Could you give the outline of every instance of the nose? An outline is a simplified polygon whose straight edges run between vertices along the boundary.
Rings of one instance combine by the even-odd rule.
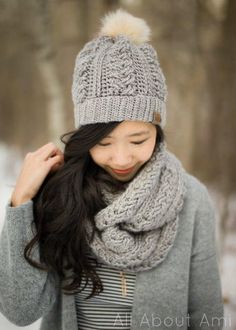
[[[133,160],[132,162],[133,157],[130,150],[126,147],[117,147],[112,155],[112,157],[111,161],[113,165],[112,167],[116,169],[125,169],[131,167],[133,164]]]

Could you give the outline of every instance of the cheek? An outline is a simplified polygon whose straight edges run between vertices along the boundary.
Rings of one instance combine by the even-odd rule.
[[[152,155],[155,147],[155,139],[151,139],[153,140],[150,140],[150,142],[146,144],[142,150],[141,149],[139,153],[140,157],[140,160],[146,161],[151,158]]]
[[[154,147],[150,146],[139,152],[139,161],[144,162],[145,162],[149,159],[151,158],[153,151]]]
[[[102,151],[95,148],[92,148],[90,151],[91,158],[92,158],[95,163],[99,164],[105,162],[106,158],[106,155],[102,152],[100,152]]]

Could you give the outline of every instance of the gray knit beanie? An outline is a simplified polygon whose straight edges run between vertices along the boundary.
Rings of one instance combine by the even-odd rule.
[[[75,127],[78,128],[82,125],[94,123],[105,122],[129,120],[151,122],[159,125],[163,128],[166,122],[166,106],[167,88],[165,82],[165,78],[159,64],[157,54],[153,47],[148,43],[150,34],[150,29],[144,20],[133,16],[122,9],[116,11],[108,14],[102,18],[102,27],[97,37],[91,41],[88,42],[78,54],[75,63],[72,87],[72,97],[74,105],[74,111]]]

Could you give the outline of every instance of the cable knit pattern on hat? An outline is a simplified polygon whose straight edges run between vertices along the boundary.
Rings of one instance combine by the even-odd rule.
[[[117,193],[111,193],[108,189],[103,189],[103,194],[108,206],[98,212],[95,218],[96,229],[93,241],[89,244],[94,254],[104,262],[120,269],[138,272],[152,268],[163,261],[174,242],[178,226],[178,214],[182,208],[186,189],[184,179],[184,170],[179,160],[171,153],[167,149],[164,141],[159,149],[155,149],[151,158],[127,186],[125,191]],[[93,231],[90,222],[87,226],[87,231],[90,236]]]
[[[165,84],[165,79],[159,64],[158,57],[156,52],[154,48],[148,44],[146,44],[140,47],[146,57],[146,59],[149,65],[150,74],[151,78],[148,82],[150,86],[151,93],[155,96],[156,95],[164,102],[166,102],[167,96],[167,88]]]
[[[122,38],[120,37],[114,45],[112,49],[104,60],[108,63],[102,73],[102,77],[104,77],[107,82],[109,87],[109,91],[110,95],[135,95],[137,92],[135,84],[135,68],[132,58],[129,54],[131,52],[131,48],[130,44],[126,38]]]
[[[101,122],[119,121],[128,120],[139,120],[149,122],[153,122],[155,113],[159,113],[161,119],[160,126],[164,127],[166,119],[166,111],[165,106],[167,95],[167,89],[164,76],[161,69],[156,52],[152,46],[146,42],[144,36],[140,37],[139,43],[134,41],[138,39],[138,35],[134,38],[136,30],[141,32],[142,28],[149,29],[144,21],[140,19],[138,20],[131,15],[120,11],[109,18],[110,21],[103,24],[111,24],[114,19],[116,22],[116,27],[113,23],[112,28],[104,29],[104,33],[109,30],[110,35],[100,35],[93,40],[87,43],[77,56],[73,75],[72,92],[72,97],[74,104],[74,115],[76,129],[82,125]],[[122,25],[124,20],[128,28],[124,29]]]

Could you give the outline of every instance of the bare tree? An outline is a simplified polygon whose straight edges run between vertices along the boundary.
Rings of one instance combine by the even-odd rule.
[[[34,47],[33,48],[36,57],[36,61],[42,80],[42,84],[45,89],[47,99],[48,129],[50,133],[49,139],[53,140],[59,136],[65,130],[64,119],[64,102],[62,88],[58,75],[55,59],[55,52],[53,40],[51,34],[49,8],[49,2],[42,0],[28,0],[27,3],[31,13],[32,38]]]

